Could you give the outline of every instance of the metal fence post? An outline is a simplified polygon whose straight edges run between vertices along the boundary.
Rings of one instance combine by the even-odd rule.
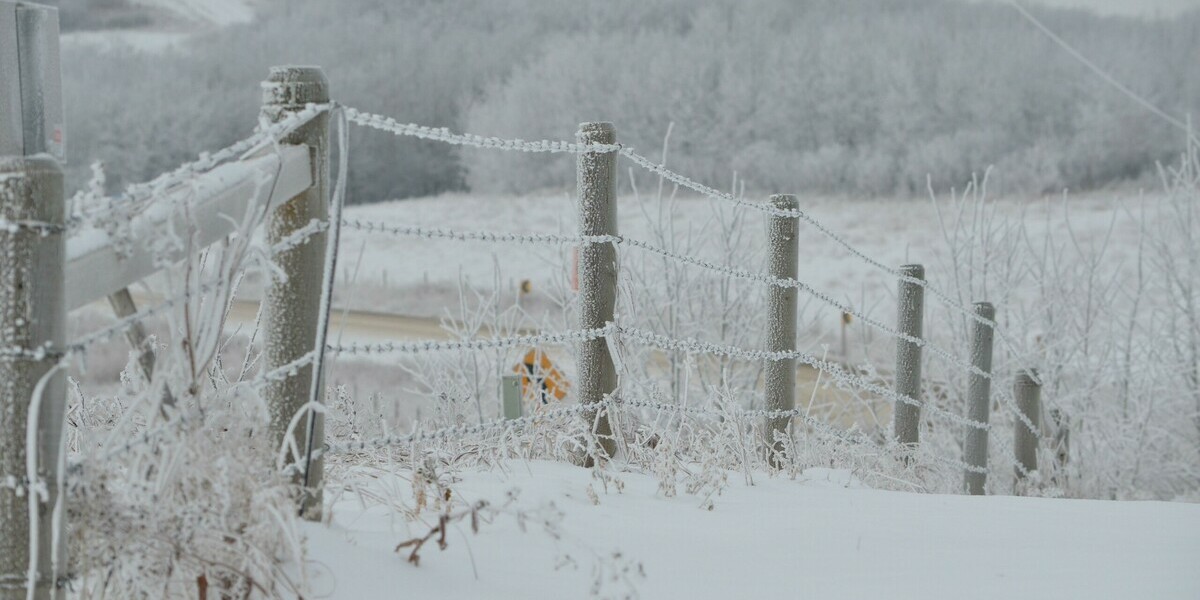
[[[317,233],[305,243],[276,254],[273,259],[286,275],[286,280],[270,280],[264,294],[264,370],[273,370],[300,359],[314,349],[317,334],[327,237],[325,233]],[[267,217],[267,244],[276,244],[314,219],[327,220],[329,192],[329,113],[322,113],[284,138],[282,143],[307,145],[312,153],[313,186],[281,205]],[[327,103],[330,97],[327,79],[320,67],[271,67],[268,79],[262,83],[263,97],[262,114],[272,122],[277,122],[313,103]],[[314,373],[310,363],[295,371],[295,375],[269,385],[263,392],[270,411],[270,441],[275,449],[283,446],[291,418],[308,402],[313,377],[321,378],[323,373]],[[320,520],[322,507],[321,482],[323,462],[318,458],[310,464],[309,483],[300,501],[301,514],[307,519]],[[323,417],[311,411],[292,432],[292,439],[302,454],[307,447],[320,448],[323,443]],[[304,456],[291,456],[288,462],[302,463]],[[306,435],[310,429],[314,432],[311,446]],[[303,485],[303,474],[298,474],[294,481]],[[311,429],[306,419],[315,419]]]
[[[794,352],[796,348],[796,331],[798,296],[796,287],[771,286],[767,292],[766,338],[765,349],[769,352]],[[769,217],[768,234],[768,272],[773,278],[795,280],[798,276],[798,216],[773,214]],[[796,363],[795,358],[767,361],[764,373],[766,409],[772,411],[789,411],[795,408]],[[776,440],[776,433],[787,435],[791,417],[775,417],[767,419],[766,444],[771,461],[778,466],[778,454],[783,448],[783,444]],[[769,203],[775,210],[798,211],[797,196],[781,194],[770,196]]]
[[[64,214],[63,173],[57,162],[47,154],[30,157],[0,157],[0,253],[0,600],[25,600],[30,561],[30,483],[27,479],[26,429],[37,384],[46,376],[36,416],[37,477],[47,493],[38,504],[38,544],[35,599],[63,597],[56,584],[64,572],[66,549],[60,534],[65,530],[65,510],[56,510],[59,500],[66,502],[57,486],[66,395],[63,374],[54,367],[65,344],[64,251]],[[59,520],[56,527],[52,523],[56,512]]]
[[[616,152],[586,152],[578,155],[577,174],[579,213],[579,235],[584,236],[617,235],[616,170]],[[601,329],[613,321],[617,286],[617,260],[615,247],[611,244],[588,244],[580,247],[578,255],[579,329]],[[616,389],[617,375],[606,339],[601,338],[581,342],[578,347],[579,401],[585,404],[599,403]],[[576,137],[578,142],[584,144],[616,144],[615,126],[607,122],[580,123]],[[607,414],[588,414],[596,419],[595,432],[599,439],[602,452],[608,456],[615,454],[615,441]]]
[[[990,418],[990,390],[991,378],[971,371],[969,378],[967,398],[968,410],[967,418],[972,421],[986,425]],[[973,321],[970,353],[971,365],[980,371],[990,375],[992,371],[993,343],[993,327],[978,321]],[[966,464],[977,469],[986,469],[988,460],[988,430],[980,427],[968,426],[964,450],[964,460]],[[967,493],[973,495],[984,495],[987,475],[986,471],[978,471],[966,470],[964,474],[964,487]],[[994,322],[996,308],[986,301],[974,304],[974,311],[977,316]]]
[[[897,394],[919,401],[921,389],[921,346],[908,340],[898,338],[894,389]],[[913,338],[923,338],[923,297],[924,287],[914,282],[901,279],[898,292],[898,332]],[[919,442],[920,407],[912,404],[897,402],[894,408],[894,436],[899,443],[914,446]],[[903,277],[924,280],[925,272],[922,264],[901,265],[900,272]]]
[[[522,417],[522,388],[520,375],[505,375],[501,377],[501,390],[503,417],[507,420],[513,420]]]
[[[1040,386],[1036,380],[1036,371],[1030,370],[1017,374],[1014,384],[1014,394],[1018,412],[1028,418],[1034,427],[1033,431],[1019,416],[1014,425],[1014,449],[1016,464],[1020,466],[1015,468],[1017,483],[1017,493],[1021,491],[1022,480],[1026,478],[1026,473],[1032,473],[1038,469],[1037,451],[1039,443],[1040,417]]]

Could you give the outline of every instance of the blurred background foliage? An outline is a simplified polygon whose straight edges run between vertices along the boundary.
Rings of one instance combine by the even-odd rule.
[[[1155,162],[1175,159],[1184,147],[1184,136],[1104,84],[1005,5],[947,0],[613,0],[591,4],[550,0],[339,0],[262,0],[255,22],[188,34],[167,49],[150,52],[119,43],[63,43],[71,187],[83,186],[91,160],[104,160],[112,184],[139,181],[248,135],[256,120],[260,82],[272,64],[323,65],[339,102],[406,121],[504,137],[570,139],[581,120],[615,121],[621,142],[656,157],[669,123],[674,123],[669,164],[699,180],[727,189],[735,171],[753,193],[779,191],[908,197],[925,194],[928,178],[935,188],[961,187],[974,174],[994,166],[991,183],[999,192],[1036,194],[1141,182],[1155,175]],[[513,192],[572,188],[575,174],[569,160],[468,150],[355,129],[349,201],[359,203],[453,191]],[[1184,116],[1200,110],[1200,10],[1161,20],[1099,16],[1083,11],[1038,9],[1037,17],[1122,82],[1172,114]],[[170,17],[118,0],[60,0],[64,30],[159,26]]]

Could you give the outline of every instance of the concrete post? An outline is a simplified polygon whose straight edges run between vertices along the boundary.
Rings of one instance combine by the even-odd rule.
[[[517,375],[505,375],[501,377],[501,390],[503,415],[504,419],[508,420],[519,419],[522,415],[522,395],[521,376]]]
[[[895,382],[894,387],[896,393],[919,401],[921,393],[921,346],[908,340],[897,339]],[[923,286],[912,282],[901,280],[899,284],[898,297],[898,332],[914,338],[923,338]],[[919,442],[920,407],[906,403],[896,402],[894,409],[894,436],[899,443],[914,446]],[[900,267],[901,274],[908,277],[924,280],[925,273],[922,265],[912,264]]]
[[[578,233],[582,236],[617,235],[616,154],[611,152],[591,152],[578,154],[577,170],[579,221]],[[578,255],[578,279],[579,293],[578,328],[583,329],[601,328],[613,321],[617,287],[617,260],[615,247],[610,244],[590,244],[580,247]],[[617,373],[605,338],[580,342],[577,357],[579,402],[586,404],[599,403],[616,389]],[[616,144],[615,128],[608,122],[580,123],[576,138],[579,143]],[[602,413],[594,428],[603,453],[611,457],[615,451],[615,441],[607,415]]]
[[[1022,419],[1018,418],[1014,424],[1014,447],[1015,459],[1020,468],[1015,467],[1018,492],[1025,475],[1022,470],[1032,473],[1038,469],[1037,453],[1039,442],[1040,420],[1040,386],[1035,380],[1036,372],[1024,371],[1017,375],[1014,384],[1014,394],[1018,412],[1027,417],[1034,426],[1032,431]]]
[[[795,352],[798,297],[798,288],[771,286],[767,293],[765,350],[769,352]],[[794,216],[771,215],[768,226],[768,271],[771,276],[781,279],[796,279],[798,275],[798,218]],[[764,371],[766,409],[773,411],[789,411],[795,408],[796,363],[794,358],[768,361]],[[768,419],[765,431],[768,455],[774,464],[784,446],[775,440],[776,432],[787,434],[792,419],[788,416]],[[775,209],[794,211],[798,209],[798,201],[795,195],[772,195],[768,202]]]
[[[64,231],[65,204],[62,172],[57,162],[47,155],[0,158],[0,219],[7,225],[0,228],[0,600],[26,600],[26,580],[30,564],[30,523],[27,472],[27,425],[35,387],[54,367],[65,344]],[[49,494],[38,506],[38,538],[37,575],[34,599],[62,598],[62,591],[55,585],[65,563],[65,544],[54,536],[65,530],[65,523],[52,527],[53,510],[60,497],[57,481],[66,395],[62,372],[50,376],[42,392],[37,416],[37,476]],[[45,348],[44,354],[23,352]],[[32,224],[50,224],[50,228],[36,227]]]
[[[990,378],[973,372],[969,374],[967,399],[968,409],[967,418],[973,421],[986,424],[990,418]],[[972,366],[991,375],[992,366],[994,327],[973,320],[970,357]],[[964,462],[973,467],[987,469],[988,455],[988,430],[975,427],[968,426],[964,448]],[[987,476],[986,472],[968,471],[964,471],[964,487],[967,493],[973,495],[983,495]],[[974,305],[975,315],[994,322],[995,308],[991,303],[979,302]]]
[[[307,242],[277,254],[274,259],[286,275],[286,281],[271,281],[264,293],[264,370],[270,371],[302,358],[314,349],[317,334],[327,237],[325,233],[318,233]],[[284,138],[283,143],[308,145],[312,154],[313,186],[280,206],[268,216],[266,227],[268,245],[276,244],[314,219],[327,220],[329,193],[329,114],[322,113]],[[271,67],[268,79],[262,84],[263,98],[262,114],[272,122],[277,122],[313,103],[326,103],[330,99],[328,82],[320,67]],[[273,448],[282,447],[290,420],[309,400],[313,377],[321,378],[323,373],[314,373],[311,365],[305,365],[289,378],[269,385],[263,392],[270,410],[270,442]],[[319,520],[321,515],[321,476],[324,463],[318,459],[311,462],[307,486],[300,501],[301,515],[306,519]],[[323,420],[319,414],[311,413],[291,433],[296,447],[303,453],[306,448],[320,448],[323,444]],[[290,456],[288,461],[304,465],[305,456]],[[298,474],[294,481],[303,486],[304,475]],[[306,433],[311,430],[314,436],[310,444]]]

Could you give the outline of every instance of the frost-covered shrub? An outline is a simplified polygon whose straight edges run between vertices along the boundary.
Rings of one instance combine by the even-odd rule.
[[[289,566],[302,562],[303,546],[294,528],[293,491],[274,468],[273,452],[261,443],[266,416],[260,404],[230,401],[191,418],[192,426],[165,436],[161,444],[145,446],[121,455],[119,460],[87,460],[68,507],[72,535],[68,552],[83,597],[165,598],[203,596],[203,588],[220,597],[286,597],[304,589]],[[104,410],[115,398],[94,397],[83,400],[76,416],[79,451],[92,452],[86,439],[111,430],[113,424],[125,421],[135,406],[124,406],[115,411]]]
[[[1161,190],[1142,197],[1116,199],[1127,207],[1102,217],[1108,225],[1085,237],[1074,223],[1097,215],[1072,210],[1070,202],[1052,201],[1007,217],[997,211],[983,178],[947,202],[939,199],[945,242],[929,279],[944,282],[959,303],[986,300],[995,303],[1006,340],[997,339],[992,422],[1003,433],[992,436],[992,464],[1008,465],[1011,457],[1011,430],[1015,422],[1011,393],[1013,377],[1021,369],[1036,368],[1043,382],[1041,423],[1043,438],[1040,461],[1043,491],[1081,497],[1169,499],[1193,493],[1200,470],[1200,342],[1200,266],[1194,258],[1200,250],[1200,166],[1194,141],[1185,155],[1163,168]],[[949,382],[940,400],[947,409],[964,406],[965,373],[931,360],[928,378]],[[965,318],[929,320],[930,336],[957,344],[959,355],[966,355],[969,328]]]
[[[691,27],[680,32],[649,29],[554,37],[541,54],[492,86],[469,109],[464,120],[469,129],[502,136],[563,138],[578,120],[614,120],[621,141],[638,149],[654,148],[664,122],[675,122],[673,160],[677,169],[706,181],[719,181],[724,171],[735,168],[754,190],[921,195],[930,176],[938,189],[960,184],[995,164],[1014,168],[1011,189],[1020,191],[1088,187],[1141,176],[1178,145],[1158,121],[1107,87],[1011,12],[988,6],[876,3],[803,4],[762,1],[740,11],[714,2],[691,11]],[[1162,67],[1139,71],[1134,65],[1172,63],[1162,45],[1146,44],[1117,56],[1098,42],[1106,23],[1067,13],[1047,15],[1051,24],[1138,90],[1175,90],[1155,99],[1175,106],[1175,115],[1196,108],[1197,96],[1166,81],[1182,74]],[[464,154],[468,186],[482,191],[517,191],[531,187],[569,186],[572,173],[548,162],[499,154]],[[1115,36],[1186,35],[1171,25],[1150,34],[1123,28]],[[928,34],[943,27],[948,35]]]

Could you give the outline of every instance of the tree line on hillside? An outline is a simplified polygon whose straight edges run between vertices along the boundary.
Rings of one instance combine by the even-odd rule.
[[[505,137],[569,139],[581,120],[615,121],[621,142],[656,156],[671,122],[669,165],[717,187],[726,187],[735,174],[753,190],[912,196],[924,194],[928,182],[938,189],[959,185],[992,166],[992,183],[1007,192],[1034,193],[1097,187],[1153,175],[1156,162],[1175,158],[1183,146],[1184,136],[1105,84],[1006,6],[946,0],[915,3],[898,0],[612,0],[594,5],[543,0],[432,2],[421,0],[278,1],[261,4],[257,22],[195,35],[171,52],[149,54],[119,47],[101,53],[86,44],[63,49],[72,185],[82,185],[92,159],[104,160],[111,183],[141,181],[196,155],[243,138],[255,123],[260,81],[273,63],[324,65],[337,100],[405,121]],[[352,135],[350,201],[359,203],[453,191],[516,192],[571,187],[575,173],[567,158],[473,150],[355,130]],[[1167,21],[1101,17],[1082,11],[1038,10],[1038,17],[1117,79],[1172,114],[1185,115],[1200,109],[1200,79],[1192,76],[1200,49],[1200,10]]]

